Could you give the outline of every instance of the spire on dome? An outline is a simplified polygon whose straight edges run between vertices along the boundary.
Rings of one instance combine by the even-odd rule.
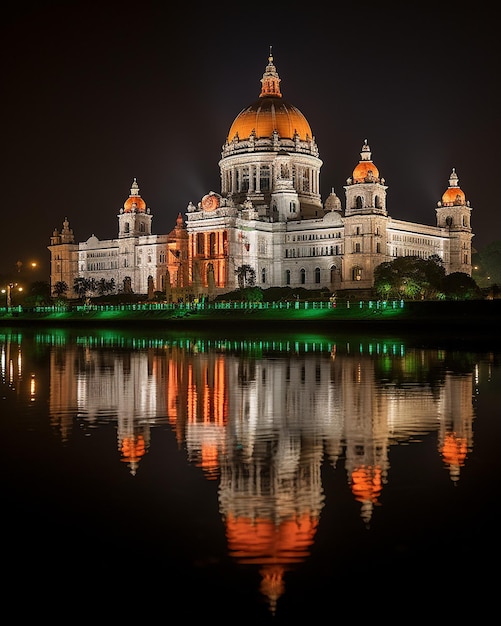
[[[136,178],[134,178],[130,192],[130,196],[139,196],[139,189]]]
[[[270,44],[270,50],[268,60],[268,64],[261,80],[262,86],[260,97],[272,96],[281,98],[282,96],[279,85],[281,80],[273,63],[272,48]]]
[[[449,186],[452,187],[458,187],[459,185],[459,179],[456,173],[455,168],[453,168],[452,171],[451,175],[449,179]]]
[[[368,144],[368,140],[366,139],[365,139],[363,144],[361,154],[360,152],[361,158],[361,160],[366,161],[370,161],[371,159],[371,152],[370,148]]]

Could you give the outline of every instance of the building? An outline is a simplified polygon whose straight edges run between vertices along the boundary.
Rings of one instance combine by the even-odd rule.
[[[320,191],[320,171],[322,163],[310,124],[299,110],[284,99],[281,92],[280,79],[270,51],[259,98],[239,113],[231,125],[223,146],[220,162],[221,190],[208,192],[196,205],[189,202],[184,219],[179,213],[175,227],[169,234],[157,235],[151,233],[152,214],[140,195],[136,178],[118,217],[118,238],[102,242],[94,235],[84,242],[76,243],[67,218],[60,233],[56,228],[50,240],[51,290],[61,280],[71,289],[76,278],[94,279],[96,285],[106,282],[118,291],[129,291],[152,298],[155,291],[165,292],[166,300],[209,298],[232,291],[240,286],[254,284],[262,288],[289,286],[330,290],[370,290],[373,285],[375,267],[400,256],[441,257],[447,274],[460,271],[471,276],[472,234],[470,221],[471,209],[453,168],[447,187],[435,209],[436,225],[431,226],[394,219],[388,213],[386,202],[387,186],[372,158],[370,146],[365,139],[351,176],[346,180],[344,206],[334,191],[322,202]]]

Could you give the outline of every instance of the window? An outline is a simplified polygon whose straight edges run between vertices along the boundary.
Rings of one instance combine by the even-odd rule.
[[[321,276],[320,269],[318,266],[316,269],[315,267],[315,282],[316,284],[320,284],[320,280]]]
[[[261,281],[263,284],[266,283],[266,268],[262,268],[261,273]]]
[[[306,285],[306,272],[304,268],[303,267],[300,271],[300,283],[304,285],[305,283]]]
[[[261,166],[260,177],[260,189],[263,191],[269,191],[270,189],[270,170],[269,166]]]
[[[213,231],[209,236],[209,245],[210,251],[209,249],[209,254],[212,258],[216,253],[216,235]]]
[[[352,270],[352,280],[357,281],[363,280],[362,279],[362,268],[355,266]]]
[[[285,279],[286,285],[290,285],[291,279],[291,277],[290,270],[286,270],[285,273]]]
[[[202,233],[198,233],[197,236],[197,254],[201,256],[204,252],[204,234]]]
[[[250,168],[246,167],[242,169],[241,192],[242,191],[248,191],[249,189],[249,169]]]

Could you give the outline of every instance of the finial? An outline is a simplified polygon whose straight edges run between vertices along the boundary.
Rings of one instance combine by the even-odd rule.
[[[268,64],[261,80],[262,87],[260,97],[270,96],[275,97],[282,97],[279,86],[280,80],[276,68],[273,63],[272,47],[270,44],[270,55],[268,58]]]

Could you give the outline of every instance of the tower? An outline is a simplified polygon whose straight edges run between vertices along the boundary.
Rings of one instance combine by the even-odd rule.
[[[472,272],[471,259],[471,243],[473,236],[470,223],[471,213],[470,203],[466,200],[465,195],[459,185],[459,180],[454,167],[449,180],[449,185],[437,205],[436,212],[437,226],[447,231],[449,242],[449,254],[448,273],[459,272],[465,273],[471,276]]]
[[[372,155],[367,140],[365,140],[360,154],[360,160],[353,171],[352,177],[348,179],[345,187],[346,197],[346,206],[344,220],[344,255],[342,267],[342,281],[345,288],[371,288],[373,283],[374,268],[383,262],[388,260],[386,240],[387,211],[386,206],[386,191],[385,180],[381,177],[378,169],[372,160]]]
[[[58,283],[67,285],[67,295],[71,297],[74,281],[78,274],[78,243],[75,243],[73,231],[70,227],[67,217],[65,217],[62,230],[54,229],[48,248],[50,252],[50,291],[51,295],[55,295],[56,286]]]
[[[139,193],[139,189],[136,178],[134,178],[129,196],[119,214],[119,238],[143,236],[151,234],[151,225],[152,217],[150,213],[150,209],[146,207],[146,203],[141,197]]]

